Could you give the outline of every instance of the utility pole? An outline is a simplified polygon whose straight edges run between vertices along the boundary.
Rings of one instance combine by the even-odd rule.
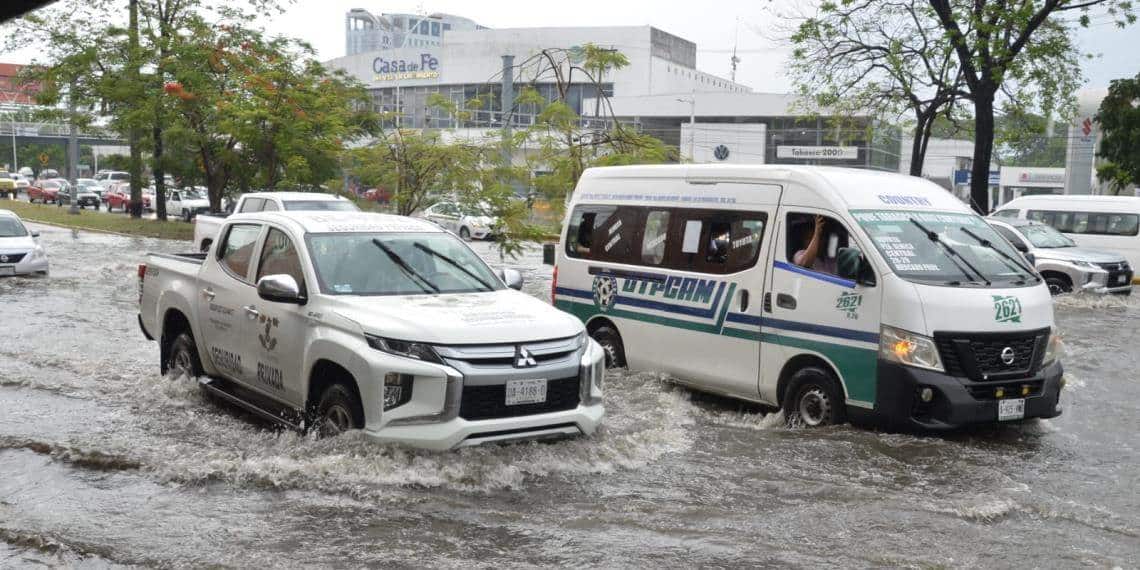
[[[76,215],[80,213],[78,206],[78,170],[79,154],[77,136],[76,113],[76,81],[73,77],[70,83],[70,87],[68,95],[69,117],[68,154],[70,190],[70,203],[69,214]]]
[[[513,67],[514,55],[502,55],[502,62],[500,115],[503,126],[502,149],[504,167],[510,167],[512,160],[510,149],[511,127],[514,100]]]

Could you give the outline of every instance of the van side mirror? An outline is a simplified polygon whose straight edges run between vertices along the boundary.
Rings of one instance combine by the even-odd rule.
[[[869,264],[859,248],[854,247],[846,247],[838,249],[836,258],[837,262],[837,272],[840,277],[852,280],[865,285],[874,285],[874,278]]]
[[[275,274],[262,277],[257,283],[257,289],[259,297],[267,301],[302,305],[308,300],[300,291],[300,287],[292,276],[285,274]]]
[[[505,268],[499,270],[497,273],[500,278],[510,289],[521,290],[524,280],[520,272],[513,269]]]

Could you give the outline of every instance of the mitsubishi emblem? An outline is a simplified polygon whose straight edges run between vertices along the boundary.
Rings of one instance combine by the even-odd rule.
[[[0,255],[0,263],[5,263],[9,261],[9,257],[6,255]]]
[[[528,368],[537,366],[537,362],[531,353],[524,346],[517,346],[514,359],[514,368]]]
[[[1004,364],[1008,366],[1013,364],[1015,360],[1015,353],[1012,348],[1007,346],[1001,351],[1000,356],[1001,360]]]

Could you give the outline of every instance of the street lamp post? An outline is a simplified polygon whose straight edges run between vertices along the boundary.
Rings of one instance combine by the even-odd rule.
[[[690,128],[689,147],[689,153],[690,161],[695,162],[694,148],[695,146],[695,92],[692,92],[689,98],[677,98],[677,102],[688,102],[690,105],[690,113],[689,124]]]
[[[76,82],[72,80],[68,97],[69,101],[69,124],[68,147],[68,159],[70,167],[70,176],[71,188],[69,189],[70,195],[70,203],[69,214],[78,215],[80,212],[78,205],[78,166],[79,156],[77,136],[75,91],[76,87]]]

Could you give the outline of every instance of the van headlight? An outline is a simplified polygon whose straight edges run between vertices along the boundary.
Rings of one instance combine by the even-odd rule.
[[[940,372],[945,372],[937,350],[932,338],[886,325],[881,325],[879,355],[883,360]]]
[[[1049,337],[1042,361],[1042,367],[1050,365],[1060,357],[1063,351],[1063,346],[1061,337],[1055,326],[1051,326],[1049,333]]]
[[[423,343],[406,341],[380,337],[366,334],[365,336],[368,343],[372,348],[394,355],[439,364],[443,364],[442,360],[430,345]]]

